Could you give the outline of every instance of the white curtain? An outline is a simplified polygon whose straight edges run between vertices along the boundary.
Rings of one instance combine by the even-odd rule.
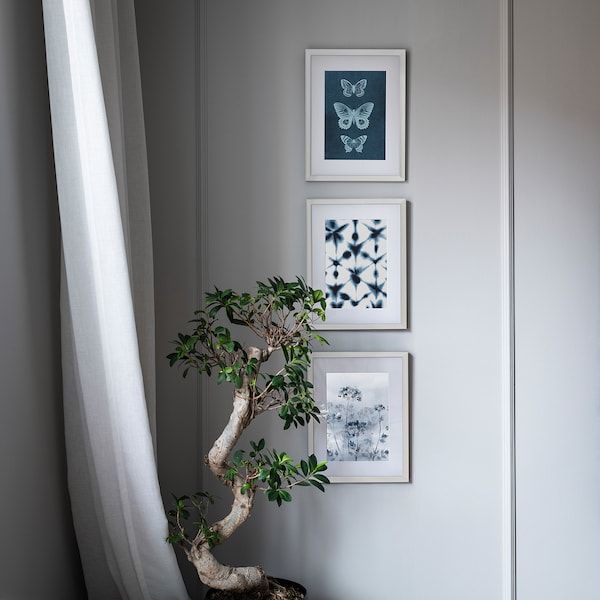
[[[172,548],[164,542],[167,531],[156,471],[152,432],[154,420],[154,335],[152,257],[148,183],[139,68],[133,0],[43,0],[44,18],[55,160],[63,242],[62,326],[65,421],[70,491],[74,521],[90,600],[183,599],[187,597]]]

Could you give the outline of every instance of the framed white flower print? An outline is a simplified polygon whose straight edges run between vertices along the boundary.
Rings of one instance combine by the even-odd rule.
[[[319,460],[328,460],[327,474],[332,483],[409,482],[409,355],[404,352],[375,352],[365,353],[324,352],[313,354],[310,377],[313,384],[315,401],[321,412],[320,423],[312,421],[309,425],[309,454],[314,453]]]
[[[312,287],[323,290],[326,297],[326,321],[315,324],[315,328],[328,330],[341,329],[406,329],[407,323],[406,200],[400,199],[308,199],[307,204],[307,280]]]

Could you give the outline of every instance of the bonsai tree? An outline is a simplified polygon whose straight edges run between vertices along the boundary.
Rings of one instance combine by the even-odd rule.
[[[184,378],[190,370],[217,376],[217,382],[231,384],[233,388],[233,404],[228,423],[204,459],[211,472],[231,493],[233,498],[230,512],[220,520],[209,522],[206,511],[214,499],[206,492],[174,498],[175,506],[169,513],[169,542],[183,547],[188,558],[194,565],[202,582],[214,589],[240,592],[268,589],[269,585],[265,572],[260,566],[234,567],[222,565],[213,554],[213,549],[228,540],[251,514],[256,497],[261,494],[279,506],[292,500],[292,490],[297,486],[313,486],[322,491],[329,480],[323,473],[328,466],[313,455],[296,463],[287,453],[267,448],[265,440],[252,441],[247,449],[235,449],[242,434],[256,418],[274,410],[282,421],[284,429],[307,425],[312,418],[318,421],[319,410],[313,399],[312,386],[306,377],[311,355],[311,344],[315,341],[326,343],[310,326],[318,319],[325,320],[325,298],[322,291],[312,289],[300,278],[288,283],[279,277],[258,284],[256,294],[237,293],[229,289],[207,293],[205,309],[197,311],[192,331],[186,334],[180,333],[173,353],[168,356],[171,365],[182,366]],[[229,325],[245,328],[260,342],[256,345],[247,345],[233,338]],[[265,365],[276,352],[283,357],[283,366],[275,372],[268,372]]]

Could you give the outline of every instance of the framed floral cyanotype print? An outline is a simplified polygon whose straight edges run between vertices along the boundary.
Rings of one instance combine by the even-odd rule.
[[[310,286],[324,290],[326,297],[326,321],[314,324],[316,329],[406,329],[407,323],[406,201],[402,199],[308,199],[307,204],[307,278]]]
[[[310,377],[314,387],[314,398],[321,412],[320,423],[311,421],[309,428],[309,453],[314,453],[318,460],[328,460],[328,476],[332,482],[345,483],[376,482],[409,482],[409,400],[408,367],[409,355],[404,352],[324,352],[313,354]]]
[[[306,50],[306,179],[314,181],[405,181],[406,50]]]

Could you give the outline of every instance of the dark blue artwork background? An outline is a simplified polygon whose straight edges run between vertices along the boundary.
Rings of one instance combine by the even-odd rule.
[[[385,110],[386,88],[386,71],[325,71],[325,159],[362,160],[385,160]],[[341,129],[338,124],[339,119],[333,106],[335,102],[340,102],[352,109],[356,109],[366,102],[374,102],[374,108],[369,119],[370,123],[368,128],[363,130],[358,129],[354,123],[348,130]],[[367,79],[367,86],[363,97],[357,97],[353,93],[352,97],[345,97],[340,83],[341,79],[346,79],[353,84],[362,79]],[[340,138],[343,134],[355,139],[362,135],[368,135],[362,154],[355,151],[345,153],[344,145]]]

